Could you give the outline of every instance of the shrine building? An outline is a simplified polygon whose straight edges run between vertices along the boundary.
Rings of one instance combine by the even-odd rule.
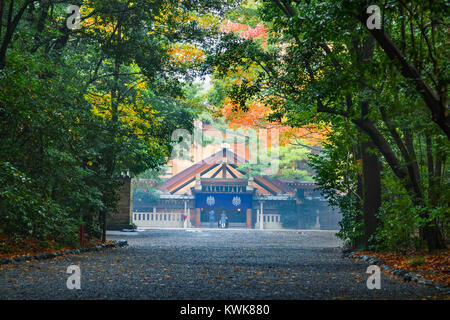
[[[222,212],[228,216],[230,228],[265,229],[282,229],[284,216],[288,214],[298,220],[301,210],[302,198],[304,193],[315,189],[315,184],[310,182],[296,183],[287,183],[277,178],[271,178],[263,176],[245,179],[245,172],[239,170],[239,165],[244,164],[245,160],[226,148],[223,149],[183,170],[156,187],[159,193],[159,199],[151,204],[142,204],[137,201],[133,204],[132,222],[140,228],[172,228],[192,227],[199,228],[209,226],[209,212],[214,209],[216,222],[220,219]]]
[[[206,138],[219,137],[218,142],[205,144],[193,143],[190,151],[193,161],[175,157],[169,160],[161,183],[151,180],[139,179],[139,193],[158,195],[150,200],[133,194],[132,179],[128,176],[123,177],[124,186],[120,192],[120,200],[117,213],[109,215],[107,222],[108,230],[118,230],[128,227],[131,222],[139,228],[198,228],[209,227],[209,212],[214,209],[216,222],[220,219],[221,214],[225,213],[228,218],[230,228],[265,229],[280,229],[284,228],[303,229],[339,229],[338,222],[341,218],[341,214],[329,206],[327,202],[320,194],[314,182],[282,179],[265,176],[259,176],[248,178],[241,165],[248,162],[255,157],[250,150],[250,142],[237,142],[232,136],[233,143],[222,143],[226,140],[223,133],[212,125],[196,121],[196,127]]]

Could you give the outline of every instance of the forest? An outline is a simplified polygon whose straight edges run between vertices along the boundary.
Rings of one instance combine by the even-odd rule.
[[[285,176],[316,181],[322,193],[343,215],[339,237],[350,247],[374,250],[446,249],[450,230],[449,144],[450,124],[448,108],[449,52],[448,30],[450,5],[444,0],[388,1],[344,0],[323,1],[311,0],[190,0],[80,0],[69,2],[58,0],[0,0],[0,238],[51,240],[62,245],[77,245],[79,225],[83,224],[88,232],[105,240],[106,216],[117,208],[120,175],[137,176],[160,169],[166,164],[177,141],[172,141],[172,132],[177,129],[193,130],[194,119],[213,119],[230,128],[277,128],[280,133],[281,161]],[[297,168],[294,161],[307,159],[310,171]],[[202,91],[199,84],[209,78],[210,88]]]

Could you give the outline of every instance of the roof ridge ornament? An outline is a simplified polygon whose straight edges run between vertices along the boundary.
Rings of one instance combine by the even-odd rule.
[[[254,184],[254,179],[255,178],[251,177],[248,179],[248,183],[246,189],[248,191],[253,191],[254,187],[253,182]]]
[[[195,190],[197,191],[201,191],[202,189],[201,180],[200,173],[197,173],[195,177]]]

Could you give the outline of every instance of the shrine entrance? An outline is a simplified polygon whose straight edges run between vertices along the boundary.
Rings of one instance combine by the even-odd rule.
[[[248,219],[251,219],[253,192],[244,192],[246,191],[238,193],[230,192],[194,192],[195,196],[195,206],[200,212],[200,227],[210,227],[209,221],[211,210],[214,210],[214,228],[216,228],[223,212],[228,218],[230,228],[248,228]]]
[[[201,208],[201,227],[209,227],[209,216],[210,218],[209,212],[214,209],[215,217],[215,222],[214,227],[217,227],[217,224],[221,217],[221,214],[224,213],[228,218],[230,228],[246,228],[247,215],[246,212],[240,209],[234,209],[222,207],[221,208],[209,209]]]

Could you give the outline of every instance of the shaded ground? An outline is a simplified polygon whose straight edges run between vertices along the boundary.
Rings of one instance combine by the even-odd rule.
[[[355,262],[341,257],[340,243],[331,231],[269,231],[247,230],[150,230],[134,233],[109,233],[108,238],[112,240],[125,239],[130,243],[129,247],[65,256],[50,260],[21,262],[0,266],[0,299],[288,299],[409,299],[432,298],[443,294],[436,289],[414,283],[406,283],[381,273],[381,290],[368,290],[366,284],[366,262]],[[69,265],[79,265],[81,269],[81,290],[70,290],[65,286],[68,275],[65,271]]]
[[[405,254],[397,252],[377,252],[363,251],[353,253],[358,256],[367,255],[377,258],[378,260],[394,269],[407,270],[412,274],[421,278],[433,281],[441,287],[450,289],[450,249],[443,249],[441,250],[437,250],[432,253],[424,250],[420,251],[415,251]]]
[[[8,237],[4,234],[0,234],[0,258],[9,258],[25,256],[31,256],[36,255],[42,253],[48,253],[59,252],[74,249],[73,247],[61,247],[53,240],[44,241],[40,241],[36,239],[31,238],[23,239],[16,240],[11,237]],[[82,247],[86,248],[95,246],[101,244],[101,239],[91,238],[93,239],[84,239]]]

